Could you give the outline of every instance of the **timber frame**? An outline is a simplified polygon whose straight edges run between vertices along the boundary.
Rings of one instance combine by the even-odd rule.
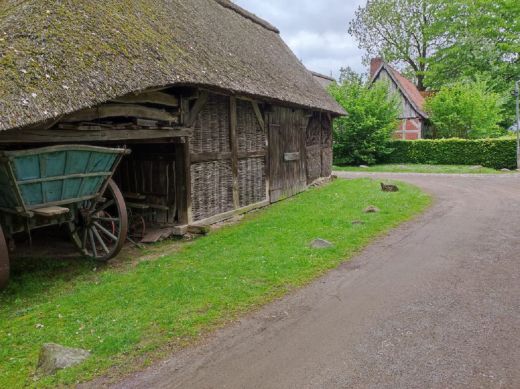
[[[126,146],[134,151],[124,160],[114,177],[128,198],[127,202],[138,210],[151,209],[149,216],[162,226],[168,226],[175,233],[185,233],[267,205],[300,192],[315,180],[330,176],[332,159],[331,114],[267,101],[211,89],[184,86],[151,89],[117,98],[100,105],[66,115],[54,120],[29,127],[0,132],[0,148],[26,148],[35,145],[80,143],[85,144]],[[146,204],[135,204],[135,198],[148,200]]]

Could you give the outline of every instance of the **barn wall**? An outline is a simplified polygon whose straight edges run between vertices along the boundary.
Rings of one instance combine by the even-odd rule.
[[[328,115],[315,111],[309,121],[306,132],[306,153],[307,183],[309,184],[319,178],[331,176],[332,170],[332,128],[331,121]]]
[[[190,148],[191,170],[191,205],[192,221],[200,221],[230,211],[264,201],[267,197],[266,152],[266,138],[265,129],[261,127],[251,102],[220,95],[210,94],[206,103],[195,120],[193,135]]]

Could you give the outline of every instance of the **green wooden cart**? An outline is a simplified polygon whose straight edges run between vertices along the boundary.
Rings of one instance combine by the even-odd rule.
[[[83,255],[99,260],[107,260],[117,255],[125,242],[128,228],[127,212],[123,196],[111,177],[124,155],[130,153],[130,150],[119,148],[109,148],[81,145],[61,145],[27,150],[9,151],[0,151],[0,289],[6,285],[9,277],[9,252],[14,246],[13,235],[25,231],[30,235],[31,230],[48,226],[64,224],[68,226],[73,241]]]

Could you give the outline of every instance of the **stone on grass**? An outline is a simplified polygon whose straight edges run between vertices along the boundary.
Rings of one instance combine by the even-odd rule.
[[[354,220],[353,222],[352,220],[352,225],[363,225],[366,223],[360,220]]]
[[[380,211],[380,209],[376,207],[371,205],[364,209],[364,213],[376,213]]]
[[[510,169],[504,168],[502,169],[501,170],[501,171],[506,172],[510,172]]]
[[[370,167],[366,165],[359,165],[359,168],[365,168],[365,169]]]
[[[67,368],[78,364],[82,362],[90,356],[90,352],[82,349],[74,348],[69,348],[53,343],[48,343],[43,345],[40,354],[36,373],[41,376],[51,375],[57,372],[58,370]]]
[[[333,247],[333,244],[330,242],[326,240],[320,238],[316,238],[318,239],[313,240],[310,246],[315,249],[321,249]]]
[[[479,165],[473,165],[475,166],[471,166],[470,169],[473,170],[478,170],[483,168],[483,166]]]
[[[382,182],[380,183],[382,191],[387,192],[398,192],[399,190],[399,189],[396,185],[390,184],[386,184]]]

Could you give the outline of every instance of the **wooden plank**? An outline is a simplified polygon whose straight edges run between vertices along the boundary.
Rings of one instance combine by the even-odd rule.
[[[262,130],[265,131],[265,123],[261,112],[259,106],[257,102],[253,101],[251,101],[252,106],[259,124]]]
[[[178,99],[174,96],[167,93],[156,91],[158,92],[147,92],[139,94],[135,94],[129,95],[112,100],[117,103],[121,103],[125,104],[134,103],[140,104],[147,103],[163,105],[173,107],[178,107],[179,103]]]
[[[206,162],[213,161],[228,160],[232,159],[232,152],[210,152],[206,153],[199,153],[191,154],[191,162],[194,163]],[[261,151],[242,152],[238,152],[237,158],[240,159],[257,158],[264,157],[268,154],[266,150],[259,150]]]
[[[173,226],[171,227],[167,227],[163,228],[155,229],[148,231],[141,241],[140,243],[155,243],[166,239],[174,235],[176,231],[175,230]]]
[[[237,215],[247,213],[256,209],[262,208],[268,206],[270,203],[269,199],[264,201],[233,210],[213,216],[190,224],[192,226],[205,226],[214,224],[231,218]]]
[[[209,94],[207,91],[201,91],[199,98],[196,101],[193,107],[189,113],[187,120],[186,124],[185,122],[186,127],[192,127],[194,124],[196,120],[198,115],[208,100]]]
[[[205,153],[199,153],[191,154],[191,162],[194,163],[223,160],[228,160],[232,158],[232,153],[230,152],[209,152]]]
[[[66,214],[70,212],[69,208],[62,207],[56,206],[49,206],[51,207],[47,207],[35,209],[33,211],[35,215],[43,217],[53,217]]]
[[[178,212],[178,222],[183,225],[188,225],[192,220],[191,197],[191,170],[190,147],[189,139],[185,144],[181,144],[175,145],[175,186],[176,200]]]
[[[238,150],[237,127],[237,102],[235,97],[230,97],[230,138],[232,159],[231,160],[232,175],[233,195],[233,204],[235,209],[238,209],[240,205],[239,196],[238,166]]]
[[[158,139],[180,137],[187,137],[192,135],[192,129],[179,128],[172,130],[114,130],[92,131],[58,130],[9,130],[0,132],[0,144],[5,143],[57,143],[80,142],[115,141],[118,140],[143,140]]]
[[[300,159],[300,152],[287,152],[289,153],[284,153],[284,160],[285,162],[294,161],[299,161]]]
[[[135,104],[106,104],[93,108],[85,109],[64,117],[61,121],[64,122],[68,122],[91,121],[111,117],[139,117],[149,119],[159,120],[174,123],[178,122],[178,115],[171,114],[165,110],[157,109]]]

